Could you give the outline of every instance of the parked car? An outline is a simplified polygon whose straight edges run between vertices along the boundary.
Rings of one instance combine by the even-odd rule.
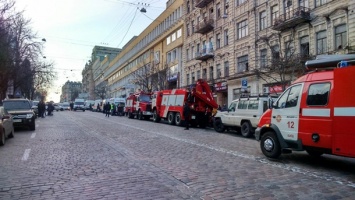
[[[14,127],[27,127],[31,130],[35,130],[35,120],[36,116],[34,112],[31,107],[32,107],[30,101],[26,99],[6,99],[4,100],[3,101],[3,106],[5,111],[13,116],[13,123]]]
[[[63,107],[63,110],[70,110],[70,106],[69,102],[65,102],[61,103],[61,105],[62,109]]]
[[[37,118],[38,114],[38,107],[39,101],[32,101],[32,107],[31,107],[34,112],[36,115]]]
[[[58,112],[59,110],[62,111],[64,110],[60,104],[56,103],[54,105],[53,103],[54,109],[55,110]]]
[[[6,145],[5,144],[5,140],[8,138],[13,138],[14,136],[14,129],[12,116],[5,111],[4,107],[1,106],[0,109],[0,119],[1,117],[0,126],[0,146]]]
[[[227,129],[231,129],[240,128],[240,131],[243,137],[250,137],[253,135],[258,123],[260,116],[271,106],[272,102],[276,100],[276,97],[270,98],[266,96],[256,97],[240,98],[232,101],[227,111],[219,111],[214,118],[214,129],[218,132],[223,132]]]

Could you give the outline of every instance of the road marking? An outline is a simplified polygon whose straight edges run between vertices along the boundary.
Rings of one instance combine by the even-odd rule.
[[[23,161],[26,161],[28,159],[31,149],[26,149],[22,158]]]
[[[35,138],[36,134],[35,131],[33,134],[32,132],[31,138]]]

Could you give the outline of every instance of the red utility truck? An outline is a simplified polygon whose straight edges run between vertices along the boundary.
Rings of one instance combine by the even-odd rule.
[[[267,110],[261,117],[255,135],[256,139],[260,142],[261,149],[264,155],[271,158],[275,158],[279,157],[281,153],[290,153],[292,149],[300,151],[305,150],[312,156],[319,156],[323,154],[330,154],[349,157],[355,157],[355,130],[353,126],[355,122],[355,55],[329,55],[320,57],[315,60],[306,62],[306,68],[315,70],[299,78],[289,87],[282,94],[273,105],[272,108]]]
[[[142,120],[142,119],[146,119],[146,120],[150,118],[152,114],[151,105],[151,93],[139,92],[138,93],[132,94],[126,99],[125,112],[129,118],[136,118]]]
[[[211,121],[211,116],[216,113],[218,106],[213,97],[212,91],[206,81],[199,79],[194,86],[188,89],[182,89],[164,90],[156,92],[153,95],[152,101],[153,121],[158,122],[162,119],[166,119],[169,124],[181,126],[183,121],[185,120],[183,116],[183,106],[185,101],[187,101],[191,109],[190,123],[194,127],[198,126],[202,128],[206,127]]]

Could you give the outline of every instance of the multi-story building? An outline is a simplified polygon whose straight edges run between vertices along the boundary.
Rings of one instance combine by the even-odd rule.
[[[112,61],[104,72],[104,77],[108,84],[109,97],[125,97],[139,89],[147,91],[151,91],[163,89],[180,87],[181,81],[182,57],[183,35],[183,0],[169,0],[165,11],[159,16],[139,35],[131,39],[131,41],[124,46],[121,53]]]
[[[83,83],[79,82],[68,81],[62,86],[62,90],[60,98],[60,102],[65,102],[74,101],[74,99],[78,97],[79,93],[81,92],[82,84]]]
[[[303,66],[306,59],[323,54],[336,54],[353,53],[355,44],[355,23],[354,0],[348,0],[215,0],[189,0],[184,2],[185,20],[185,29],[183,63],[183,85],[189,86],[197,79],[202,78],[208,80],[210,85],[214,88],[215,96],[218,104],[224,104],[242,96],[264,93],[279,93],[305,70]]]
[[[100,46],[95,46],[92,51],[91,60],[87,63],[86,63],[85,67],[82,72],[82,78],[83,76],[82,82],[83,86],[82,89],[82,93],[88,93],[88,99],[93,100],[106,96],[107,82],[104,81],[103,72],[107,67],[109,62],[123,50],[119,48],[115,48]]]

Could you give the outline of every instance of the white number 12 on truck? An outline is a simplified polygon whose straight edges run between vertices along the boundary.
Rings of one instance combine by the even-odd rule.
[[[266,111],[261,117],[255,133],[256,140],[260,141],[260,147],[264,155],[270,158],[277,158],[283,153],[289,153],[293,150],[297,151],[301,151],[305,150],[310,156],[320,156],[323,154],[330,154],[348,157],[355,157],[355,61],[355,55],[329,55],[320,57],[315,60],[306,62],[306,68],[315,70],[299,78],[289,87],[284,91],[271,108]]]

